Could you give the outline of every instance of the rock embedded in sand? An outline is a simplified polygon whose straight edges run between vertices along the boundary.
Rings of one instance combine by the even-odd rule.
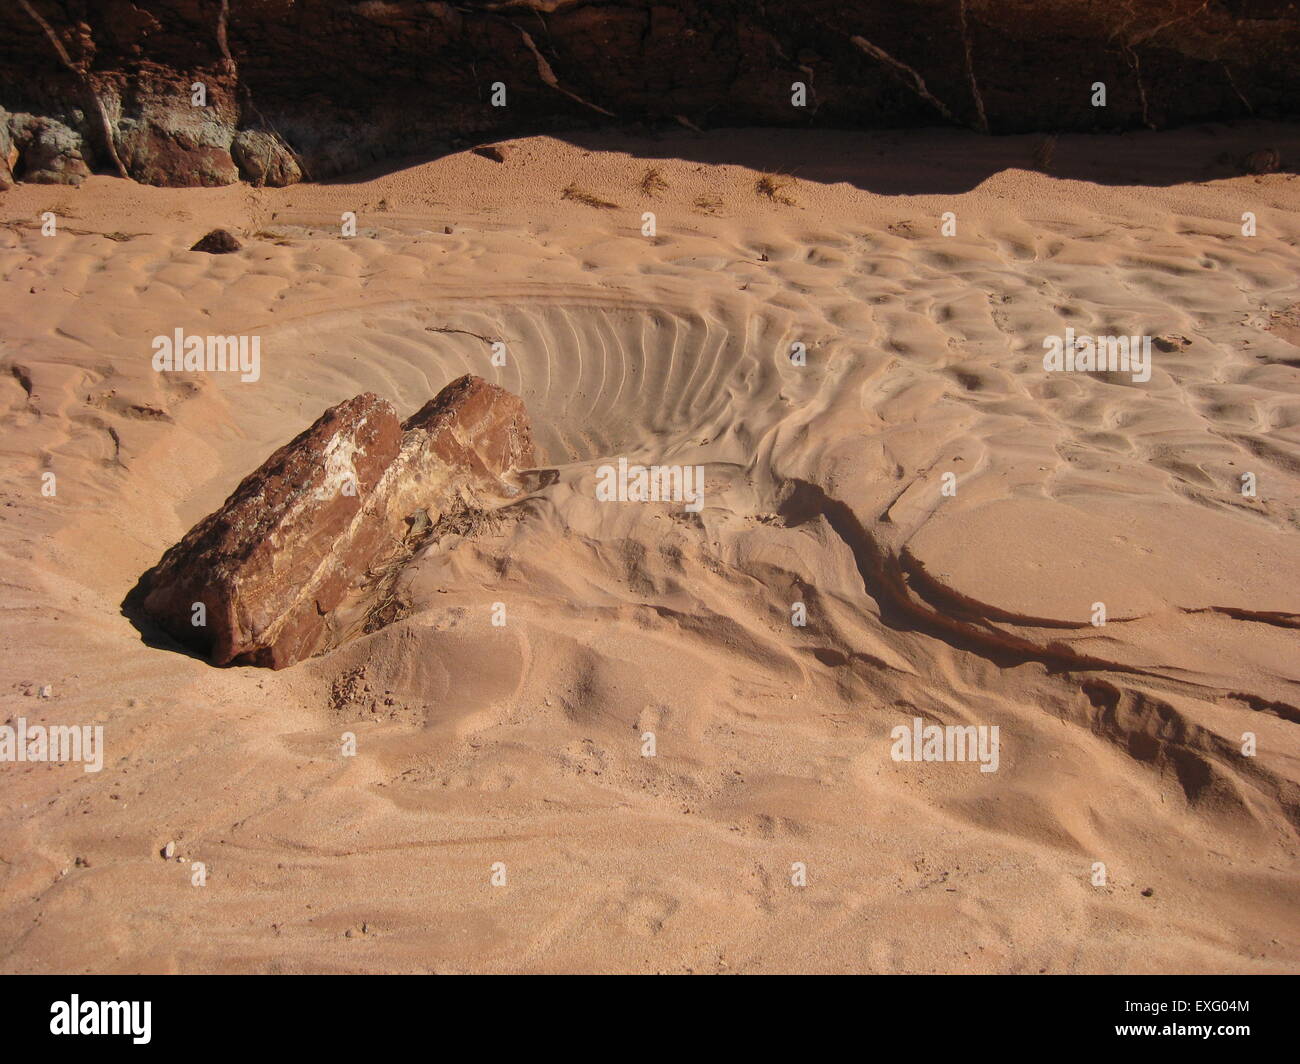
[[[144,610],[174,637],[206,654],[216,664],[240,663],[280,668],[320,652],[346,639],[349,619],[363,609],[376,575],[400,556],[412,516],[423,510],[433,521],[450,507],[478,503],[515,492],[506,475],[533,462],[531,432],[522,400],[474,376],[455,380],[403,424],[388,401],[367,393],[333,407],[246,478],[218,511],[201,521],[167,553],[145,580]]]
[[[331,408],[242,482],[220,510],[200,522],[164,556],[151,578],[144,609],[177,638],[202,650],[218,665],[237,660],[274,665],[287,664],[310,653],[320,626],[320,613],[334,607],[357,572],[348,548],[361,531],[357,517],[379,481],[400,452],[401,428],[393,406],[373,394],[364,394]]]
[[[207,234],[192,246],[190,250],[215,254],[231,253],[240,250],[241,244],[234,236],[224,229],[215,229]]]

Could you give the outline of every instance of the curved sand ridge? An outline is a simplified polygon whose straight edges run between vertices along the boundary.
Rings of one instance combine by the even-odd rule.
[[[542,462],[561,466],[649,449],[662,456],[724,434],[743,432],[748,442],[762,425],[736,425],[739,410],[770,407],[782,381],[775,354],[780,344],[778,317],[735,298],[710,300],[699,308],[669,303],[644,304],[619,293],[600,299],[580,290],[554,293],[539,287],[499,304],[490,288],[477,296],[428,304],[399,302],[322,315],[262,332],[266,349],[305,347],[313,352],[315,371],[343,385],[352,380],[357,360],[376,365],[381,375],[375,386],[404,409],[463,372],[477,374],[523,397],[532,417]]]
[[[889,197],[799,181],[790,207],[755,196],[753,170],[661,162],[670,189],[648,203],[633,193],[643,161],[535,139],[513,146],[528,167],[457,156],[356,185],[190,194],[92,179],[80,193],[19,187],[4,204],[21,223],[58,199],[77,228],[142,236],[0,234],[0,274],[13,307],[4,335],[7,470],[3,548],[15,575],[3,616],[24,654],[4,666],[19,710],[110,726],[110,770],[15,765],[4,818],[4,966],[278,970],[1294,970],[1297,796],[1300,390],[1286,311],[1298,301],[1294,188],[1285,176],[1164,189],[1110,189],[1009,171],[960,196]],[[337,651],[281,673],[209,667],[144,641],[118,610],[136,577],[271,451],[340,399],[372,389],[407,412],[464,371],[522,394],[552,469],[487,526],[432,543],[403,576],[397,620]],[[177,327],[262,336],[261,381],[153,374],[147,338]],[[1078,333],[1180,337],[1140,385],[1124,375],[1044,374],[1041,340],[1070,326]],[[599,503],[595,467],[615,457],[706,466],[705,506]],[[889,730],[913,720],[1000,727],[1000,765],[894,762]],[[244,216],[245,250],[222,258],[188,253],[194,235]],[[187,875],[154,856],[168,839],[213,871],[199,907]],[[615,211],[555,199],[577,173]],[[350,241],[331,228],[341,211],[375,203]],[[53,683],[49,702],[16,693],[24,679]],[[60,474],[55,500],[33,490],[42,469]],[[1243,241],[1236,218],[1258,212],[1261,235]],[[659,210],[659,236],[639,235],[645,206]],[[337,756],[343,730],[358,736],[357,757]],[[957,237],[936,231],[946,209],[960,217]],[[808,887],[789,884],[793,861],[808,865]],[[509,867],[508,887],[488,884],[495,861]],[[1241,496],[1240,473],[1256,473],[1258,495]],[[789,363],[793,341],[807,343],[808,365]],[[495,338],[507,342],[507,365],[490,364]]]

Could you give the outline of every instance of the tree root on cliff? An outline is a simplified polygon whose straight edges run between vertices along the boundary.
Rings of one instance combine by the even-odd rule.
[[[47,36],[63,64],[83,85],[89,97],[94,112],[98,118],[106,150],[120,177],[130,180],[129,175],[117,151],[112,126],[105,107],[88,75],[74,63],[50,24],[36,11],[28,0],[20,0],[21,5]]]

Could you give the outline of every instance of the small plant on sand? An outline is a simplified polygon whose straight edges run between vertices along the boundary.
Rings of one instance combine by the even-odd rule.
[[[793,183],[792,179],[780,174],[764,173],[757,180],[755,186],[756,193],[769,199],[776,203],[787,206],[795,206],[796,202],[786,191]]]
[[[434,522],[426,511],[421,509],[411,516],[405,538],[395,555],[386,562],[382,569],[372,574],[372,601],[361,622],[360,630],[368,635],[409,615],[412,610],[411,604],[403,598],[398,586],[398,580],[405,568],[426,545],[437,545],[444,537],[455,536],[465,539],[496,534],[506,518],[501,512],[484,510],[459,499]]]
[[[669,187],[667,181],[663,178],[662,173],[657,167],[648,167],[642,176],[640,183],[640,187],[643,194],[652,197],[665,190]]]
[[[562,191],[562,198],[575,201],[596,209],[616,209],[618,205],[600,198],[592,193],[579,188],[572,183]]]
[[[711,214],[715,213],[723,207],[723,200],[712,198],[707,196],[701,195],[694,200],[693,205],[696,210],[704,213]]]
[[[1240,171],[1245,174],[1261,175],[1277,172],[1281,166],[1280,154],[1277,149],[1269,147],[1250,152],[1237,161]]]
[[[1044,173],[1049,173],[1052,167],[1057,141],[1057,134],[1052,134],[1042,138],[1036,143],[1033,153],[1032,165],[1035,170]]]
[[[291,246],[290,241],[286,237],[284,233],[271,230],[262,229],[254,233],[254,238],[269,241],[278,246]]]

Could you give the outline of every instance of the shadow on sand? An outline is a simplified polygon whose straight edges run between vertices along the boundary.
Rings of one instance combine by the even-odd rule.
[[[1199,183],[1247,174],[1243,161],[1253,153],[1272,150],[1279,154],[1281,170],[1293,174],[1300,170],[1300,124],[1246,120],[1229,124],[1207,124],[1177,130],[1087,134],[989,136],[965,130],[944,128],[895,130],[718,129],[700,133],[678,128],[657,132],[608,130],[543,134],[590,152],[619,152],[646,161],[677,159],[717,166],[737,166],[823,184],[843,183],[880,195],[959,194],[973,189],[997,173],[1010,169],[1041,170],[1057,178],[1115,186],[1168,186]],[[468,148],[396,158],[356,172],[324,179],[320,184],[354,184],[403,170]],[[483,143],[507,143],[512,137],[499,137]]]

